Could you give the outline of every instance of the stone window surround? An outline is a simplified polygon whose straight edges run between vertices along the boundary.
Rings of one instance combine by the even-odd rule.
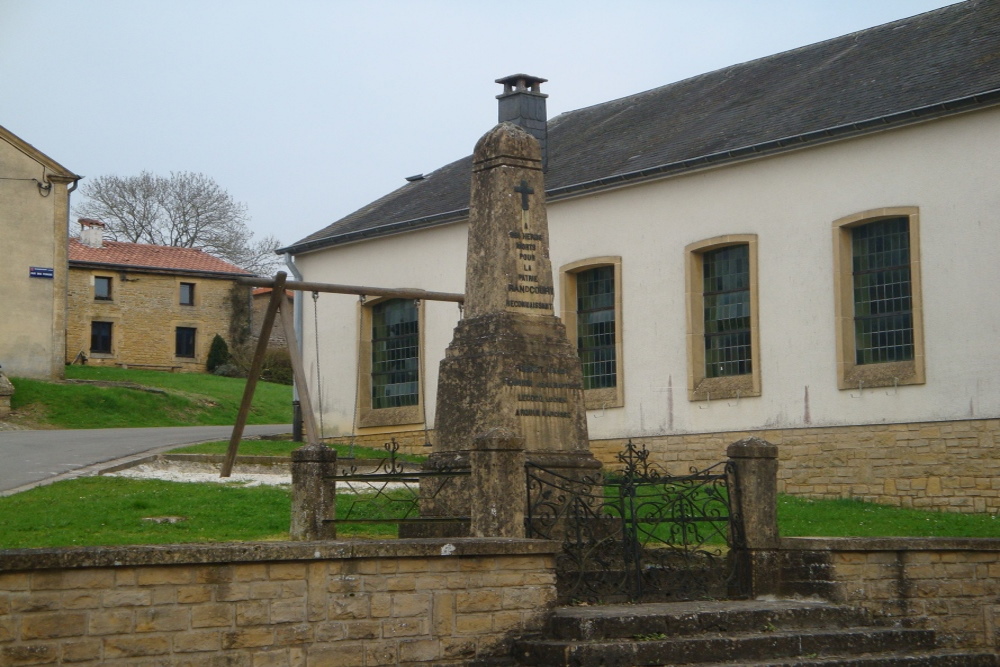
[[[832,223],[833,241],[837,382],[840,390],[857,390],[863,388],[921,384],[925,383],[925,356],[922,317],[922,301],[920,257],[919,208],[915,206],[900,206],[866,210],[836,220]],[[909,218],[910,258],[914,359],[909,361],[856,365],[855,349],[852,242],[851,229],[872,222],[895,217]]]
[[[197,283],[189,279],[185,280],[178,280],[177,288],[178,292],[178,303],[182,306],[192,307],[198,305],[199,291],[197,288]],[[191,299],[188,303],[184,301],[183,285],[190,285],[190,293]]]
[[[417,299],[418,332],[419,336],[418,349],[418,401],[416,405],[376,409],[372,407],[371,365],[372,349],[371,331],[372,327],[372,307],[392,298],[369,298],[358,305],[358,363],[356,413],[356,424],[358,429],[382,429],[396,427],[403,425],[423,425],[425,421],[424,413],[425,389],[425,314],[423,301]]]
[[[618,256],[601,256],[576,261],[563,265],[559,271],[561,278],[561,317],[569,338],[575,349],[577,345],[577,285],[575,274],[599,267],[610,266],[614,267],[615,295],[615,312],[616,334],[615,338],[616,382],[615,387],[589,389],[584,391],[585,409],[590,410],[599,410],[624,406],[623,338],[621,334],[623,318],[622,313],[622,258]]]
[[[116,337],[116,331],[120,323],[120,318],[116,316],[102,316],[91,319],[91,341],[92,339],[93,324],[97,322],[106,322],[111,324],[111,352],[96,352],[90,349],[90,345],[88,344],[87,354],[90,358],[101,359],[111,359],[115,358]]]
[[[182,364],[189,365],[193,363],[202,363],[207,353],[205,350],[207,343],[203,339],[207,338],[203,334],[205,323],[197,320],[185,319],[177,319],[170,321],[169,338],[168,342],[170,353],[175,364]],[[194,355],[190,357],[177,356],[176,351],[176,330],[181,327],[195,329],[195,344]]]
[[[730,234],[712,237],[685,246],[685,261],[688,370],[688,401],[708,401],[717,399],[756,397],[762,393],[759,330],[758,258],[758,236],[754,234]],[[708,378],[705,371],[704,326],[704,295],[703,257],[706,252],[736,245],[748,245],[750,281],[751,333],[751,354],[752,372],[744,375]]]
[[[114,280],[113,276],[107,275],[93,274],[92,276],[94,291],[94,301],[113,301],[114,297]],[[97,291],[97,282],[102,279],[107,281],[107,297],[98,296]]]
[[[198,328],[196,324],[186,323],[184,324],[175,324],[174,329],[174,354],[175,360],[180,361],[190,362],[198,358],[198,344],[201,337],[198,334]],[[191,356],[178,354],[177,337],[180,329],[189,329],[193,331],[193,347]]]

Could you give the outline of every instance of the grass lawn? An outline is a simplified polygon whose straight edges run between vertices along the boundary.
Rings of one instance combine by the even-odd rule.
[[[852,537],[879,537],[912,536],[968,538],[1000,538],[1000,515],[980,513],[974,514],[928,511],[900,508],[848,499],[830,500],[816,500],[787,495],[779,497],[778,512],[781,536]]]
[[[288,540],[290,500],[288,488],[248,487],[238,484],[199,484],[101,477],[90,477],[63,481],[0,499],[0,548],[17,548],[274,540]],[[838,537],[857,536],[1000,537],[1000,519],[996,515],[939,513],[896,508],[849,500],[822,501],[783,496],[779,500],[779,523],[782,536],[815,536]],[[394,537],[394,525],[364,526],[340,526],[340,537]],[[153,523],[143,518],[167,516],[185,517],[178,523]],[[338,508],[348,508],[347,498],[340,498]]]
[[[261,487],[248,488],[234,484],[197,484],[104,477],[87,477],[59,482],[0,499],[0,547],[9,548],[184,543],[288,539],[290,500],[288,489]],[[180,516],[186,519],[177,523],[155,523],[142,518]]]
[[[134,386],[63,383],[11,378],[16,390],[12,398],[12,423],[31,428],[104,428],[209,425],[228,425],[235,421],[246,380],[195,373],[176,373],[91,366],[66,366],[66,378],[113,383],[129,383]],[[260,382],[257,386],[248,424],[291,423],[291,386]]]

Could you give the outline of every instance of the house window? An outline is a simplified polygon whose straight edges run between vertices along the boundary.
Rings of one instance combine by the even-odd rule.
[[[919,270],[919,218],[917,208],[901,207],[869,211],[836,221],[834,227],[839,387],[844,389],[924,383]]]
[[[195,344],[196,328],[188,327],[177,327],[175,335],[175,355],[179,357],[195,358]]]
[[[373,306],[371,320],[372,355],[371,360],[371,404],[373,409],[390,408],[416,405],[419,400],[419,331],[417,309],[414,300],[394,299]]]
[[[705,376],[709,378],[748,374],[752,372],[750,298],[749,245],[741,244],[706,252],[702,256],[703,274],[704,342],[705,350]]]
[[[95,300],[112,300],[112,277],[95,276],[94,281],[94,296]]]
[[[195,302],[195,283],[186,283],[182,282],[180,285],[180,305],[184,305],[193,306]]]
[[[95,321],[91,323],[91,342],[90,349],[91,353],[102,354],[112,354],[112,322]]]
[[[621,318],[621,257],[610,256],[581,260],[561,267],[562,283],[562,318],[572,341],[575,345],[581,359],[585,404],[588,409],[601,409],[609,407],[621,407],[624,403],[622,374],[622,341],[619,334]]]
[[[718,236],[686,247],[688,318],[688,400],[709,401],[713,399],[760,396],[761,390],[758,330],[757,261],[757,236],[752,234]]]

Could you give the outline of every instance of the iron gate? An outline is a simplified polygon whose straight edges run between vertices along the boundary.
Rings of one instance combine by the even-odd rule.
[[[617,458],[620,468],[594,477],[570,478],[559,472],[531,464],[527,465],[528,505],[526,521],[528,537],[561,540],[564,546],[557,560],[557,584],[561,601],[585,602],[657,601],[744,597],[745,587],[741,555],[742,525],[730,500],[730,483],[735,472],[727,462],[682,476],[671,476],[649,462],[646,445],[636,446],[630,440]]]

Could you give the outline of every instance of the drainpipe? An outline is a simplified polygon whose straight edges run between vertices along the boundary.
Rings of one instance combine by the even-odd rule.
[[[298,291],[294,300],[293,308],[294,318],[294,333],[301,356],[304,352],[303,343],[303,293]],[[297,386],[293,379],[293,442],[303,442],[303,424],[301,408]],[[292,253],[284,253],[284,259],[287,267],[296,281],[303,281],[303,277],[295,265]]]

